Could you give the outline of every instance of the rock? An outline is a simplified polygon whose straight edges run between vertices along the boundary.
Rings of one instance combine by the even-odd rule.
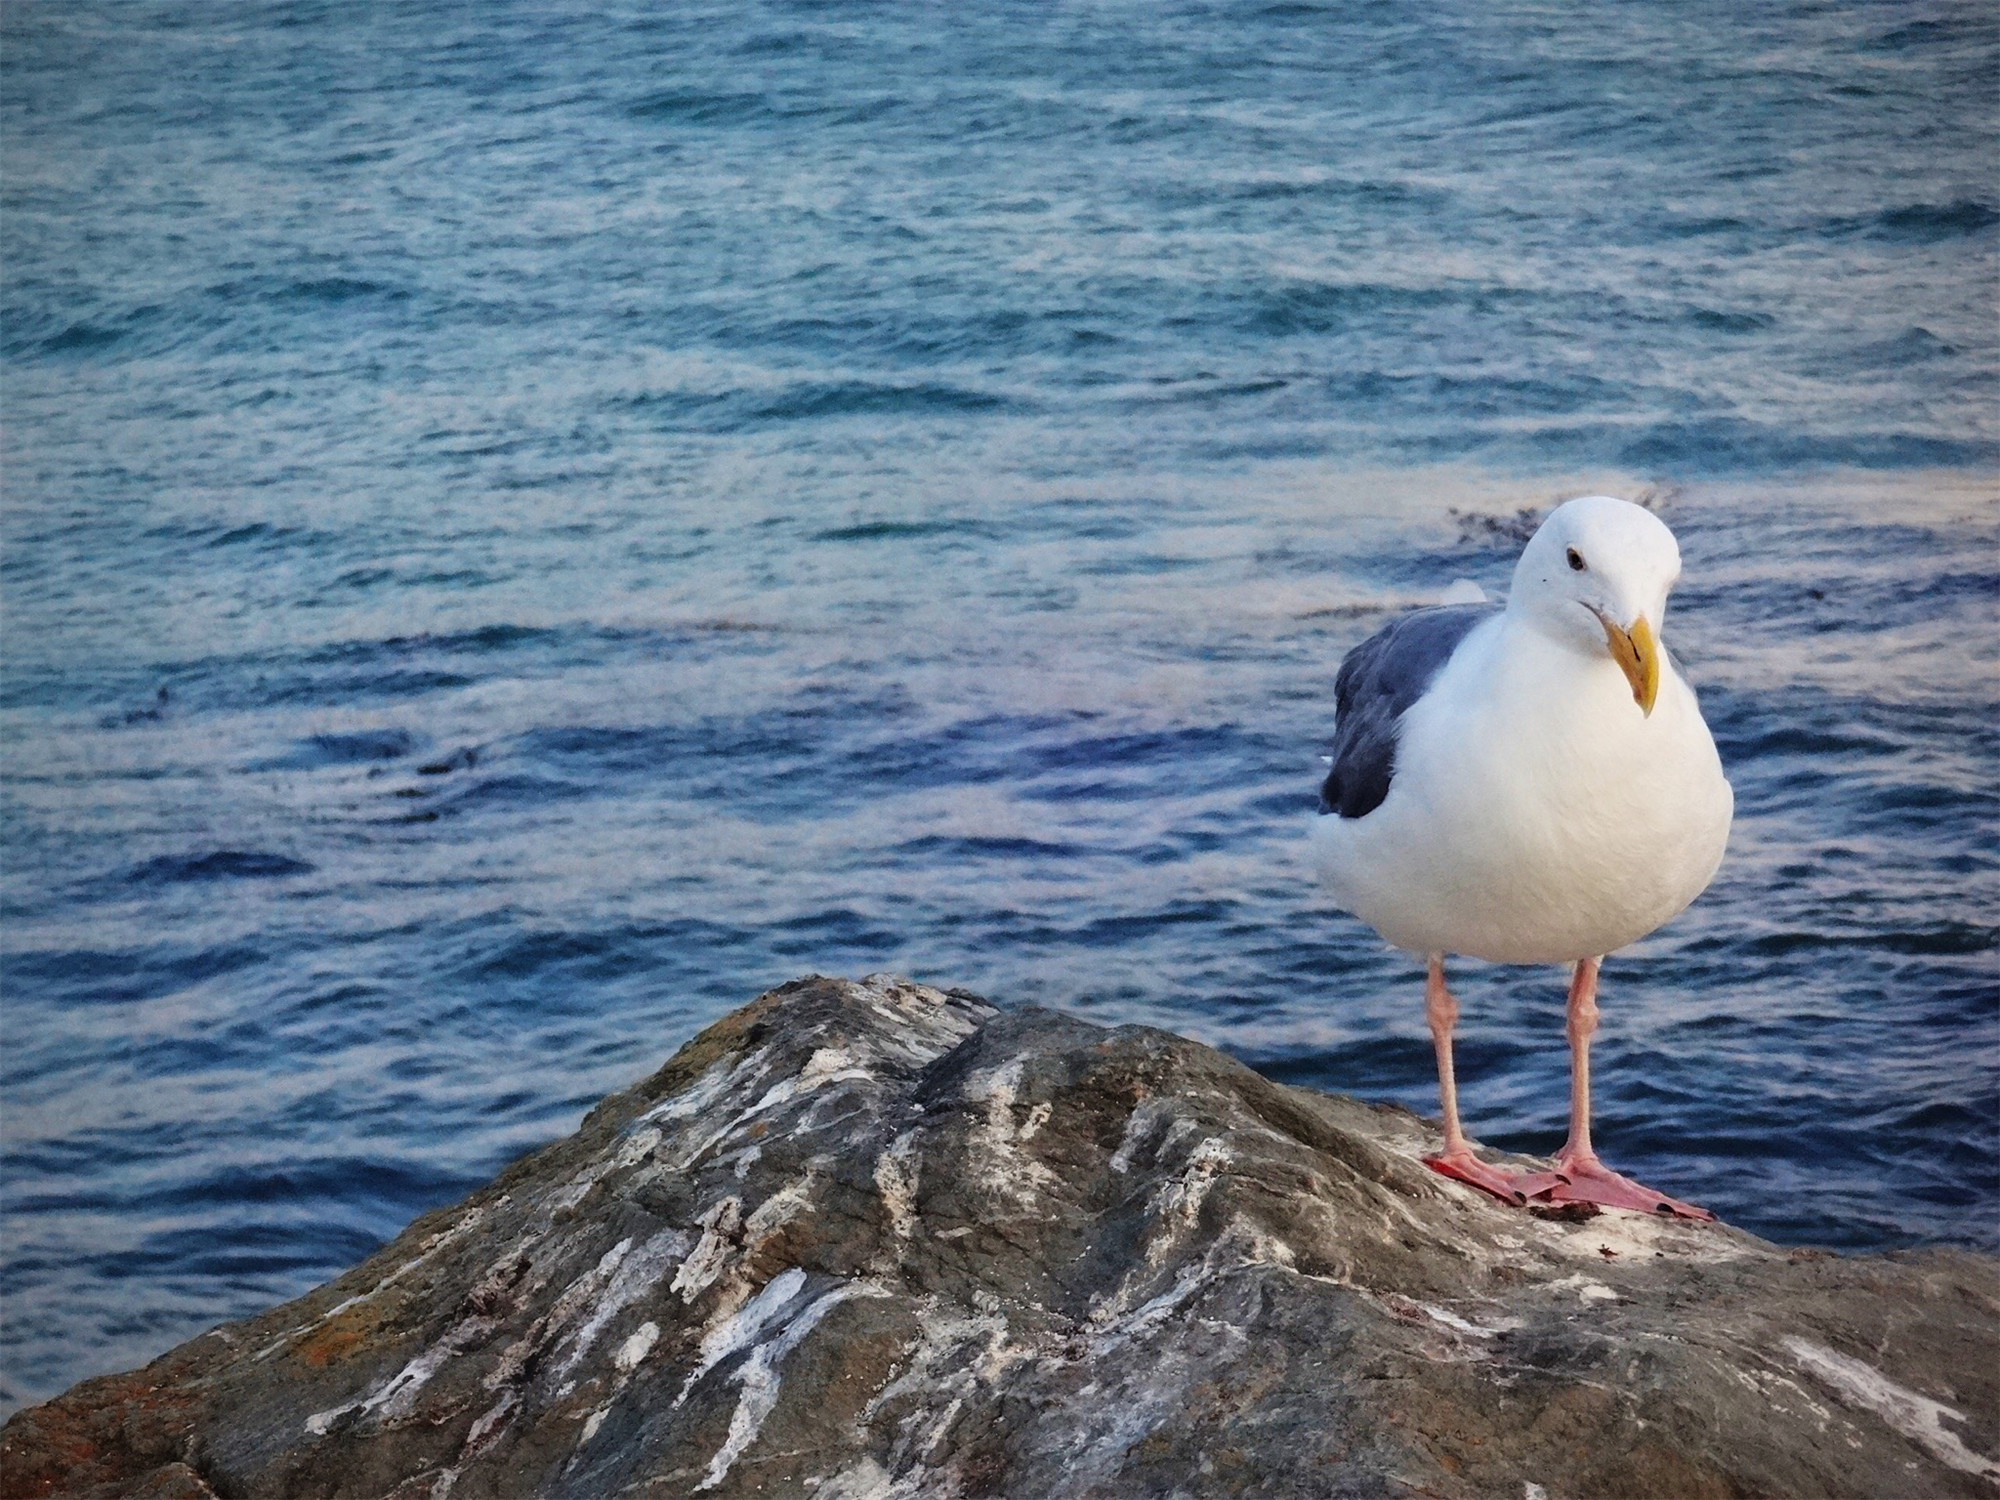
[[[299,1301],[193,1340],[138,1373],[93,1380],[14,1418],[3,1431],[6,1494],[201,1496],[782,1495],[828,1500],[928,1496],[1994,1496],[2000,1435],[2000,1272],[1991,1258],[1946,1251],[1850,1258],[1783,1250],[1733,1229],[1624,1215],[1538,1217],[1495,1204],[1420,1165],[1437,1132],[1408,1112],[1280,1086],[1201,1045],[1147,1028],[1104,1030],[1046,1010],[999,1011],[974,998],[876,977],[787,984],[701,1033],[650,1080],[599,1105],[574,1136],[523,1160],[466,1202],[423,1218],[362,1267]]]

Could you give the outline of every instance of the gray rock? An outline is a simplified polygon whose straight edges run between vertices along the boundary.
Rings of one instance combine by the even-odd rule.
[[[2000,1440],[2000,1276],[1993,1259],[1954,1251],[1852,1258],[1780,1249],[1736,1230],[1614,1213],[1564,1222],[1506,1209],[1423,1168],[1437,1131],[1407,1112],[1275,1085],[1210,1049],[1148,1028],[1105,1030],[1044,1010],[997,1011],[975,998],[877,978],[787,984],[703,1032],[648,1081],[599,1105],[575,1135],[521,1162],[466,1202],[423,1218],[366,1264],[306,1298],[194,1340],[137,1373],[85,1382],[0,1432],[8,1493],[194,1496],[794,1495],[826,1500],[928,1496],[1918,1497],[1996,1494]]]

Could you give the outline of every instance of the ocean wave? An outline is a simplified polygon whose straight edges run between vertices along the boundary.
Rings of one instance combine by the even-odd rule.
[[[126,882],[139,885],[156,884],[177,884],[246,879],[273,879],[313,873],[317,867],[309,862],[269,852],[224,849],[198,854],[156,857],[134,867],[125,877]]]

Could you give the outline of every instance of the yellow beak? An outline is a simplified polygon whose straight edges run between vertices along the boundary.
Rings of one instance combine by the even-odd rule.
[[[1643,615],[1638,617],[1628,632],[1600,613],[1599,618],[1605,633],[1611,656],[1624,673],[1631,686],[1635,702],[1647,717],[1652,712],[1658,692],[1660,673],[1657,645],[1650,626]]]

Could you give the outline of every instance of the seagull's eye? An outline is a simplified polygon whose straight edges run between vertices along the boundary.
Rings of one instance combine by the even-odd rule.
[[[1582,556],[1575,548],[1571,547],[1567,551],[1567,560],[1571,569],[1575,571],[1582,571],[1586,570],[1586,564]]]

